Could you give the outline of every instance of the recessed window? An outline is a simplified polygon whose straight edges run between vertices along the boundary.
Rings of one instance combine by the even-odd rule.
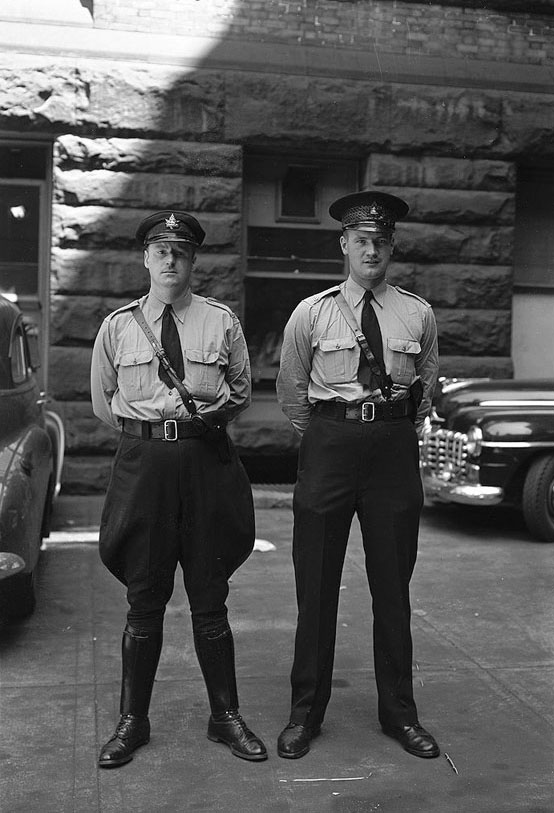
[[[279,215],[280,219],[307,220],[317,223],[318,217],[318,181],[320,174],[314,167],[291,165],[287,169],[279,187]]]

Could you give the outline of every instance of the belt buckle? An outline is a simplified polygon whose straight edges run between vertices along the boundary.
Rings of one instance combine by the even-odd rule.
[[[166,441],[176,441],[178,438],[177,420],[173,419],[168,419],[164,421],[163,428],[164,433],[163,440]]]
[[[365,402],[360,406],[362,407],[361,414],[361,420],[364,422],[372,422],[375,417],[375,404],[372,402]],[[372,412],[369,413],[370,407]]]

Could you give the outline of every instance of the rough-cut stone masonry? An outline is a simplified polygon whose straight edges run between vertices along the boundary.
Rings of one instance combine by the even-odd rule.
[[[268,42],[285,42],[333,47],[373,48],[384,52],[520,62],[528,64],[552,64],[554,57],[554,18],[535,5],[536,16],[530,21],[524,2],[496,2],[491,9],[487,4],[420,3],[385,0],[184,0],[171,0],[122,0],[117,4],[109,0],[94,0],[94,24],[98,27],[198,36],[242,38]]]
[[[375,186],[404,196],[412,207],[407,221],[399,226],[391,280],[426,297],[433,305],[439,326],[442,374],[510,376],[511,370],[510,326],[512,291],[512,250],[517,162],[554,159],[554,94],[495,90],[484,86],[469,88],[441,83],[397,83],[331,75],[254,71],[247,68],[182,70],[160,64],[10,53],[0,58],[0,128],[4,133],[27,134],[54,142],[50,385],[68,432],[65,492],[104,489],[117,436],[94,418],[90,409],[89,370],[92,343],[103,315],[145,291],[148,279],[132,237],[138,220],[154,209],[183,206],[198,214],[207,231],[206,244],[197,261],[194,283],[196,292],[213,295],[243,313],[244,229],[242,210],[244,154],[259,149],[333,159],[355,158],[365,172],[363,186]],[[208,16],[204,0],[181,0],[149,0],[94,1],[94,26],[175,34],[221,35],[250,40],[325,45],[330,56],[342,47],[399,53],[550,64],[553,17],[536,17],[422,3],[301,0],[293,3],[246,0],[211,2]],[[234,430],[239,446],[267,451],[269,443],[291,448],[295,439],[281,428],[251,427],[244,423]]]

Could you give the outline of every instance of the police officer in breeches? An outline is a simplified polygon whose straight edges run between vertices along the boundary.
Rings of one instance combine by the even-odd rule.
[[[117,767],[131,760],[134,750],[150,741],[149,704],[161,650],[165,608],[172,594],[177,564],[181,566],[191,612],[194,644],[207,689],[210,709],[207,738],[227,744],[234,755],[249,760],[267,759],[264,743],[249,730],[239,713],[232,634],[227,617],[228,579],[253,550],[255,529],[252,491],[246,474],[226,431],[226,424],[250,404],[251,383],[248,353],[240,324],[234,313],[220,302],[191,293],[190,282],[195,253],[206,235],[198,221],[185,211],[160,211],[142,220],[136,233],[151,280],[148,294],[110,314],[101,325],[94,345],[91,374],[92,403],[96,417],[121,432],[101,520],[100,553],[104,565],[127,588],[128,614],[122,640],[122,676],[119,720],[114,734],[100,751],[99,767]]]
[[[293,312],[285,328],[277,390],[281,407],[301,436],[297,481],[293,501],[294,516],[293,551],[298,608],[294,659],[291,673],[292,695],[290,721],[278,738],[278,755],[291,759],[303,757],[319,732],[330,699],[340,584],[347,543],[354,513],[359,517],[373,609],[373,644],[379,720],[384,733],[398,740],[409,753],[426,758],[439,756],[437,741],[420,725],[413,694],[409,585],[416,559],[419,520],[423,499],[418,456],[418,433],[430,408],[438,367],[437,329],[431,306],[420,297],[387,283],[386,273],[393,249],[395,222],[407,214],[409,205],[395,196],[371,190],[340,198],[329,208],[330,215],[342,224],[341,249],[348,260],[349,274],[344,283],[303,300]]]

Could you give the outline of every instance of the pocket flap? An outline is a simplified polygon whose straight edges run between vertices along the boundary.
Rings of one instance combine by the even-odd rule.
[[[149,349],[129,351],[122,352],[119,360],[119,364],[124,367],[135,366],[141,364],[149,363],[153,358],[154,354],[153,349]]]
[[[191,349],[187,348],[185,351],[185,355],[187,360],[192,362],[206,364],[212,364],[216,363],[219,357],[218,351],[206,351],[202,349]]]
[[[351,349],[356,345],[356,340],[352,335],[347,337],[341,337],[333,339],[319,339],[319,347],[322,352],[329,352],[333,351]]]
[[[421,347],[419,342],[410,339],[392,338],[388,338],[387,344],[389,349],[393,351],[412,354],[417,354],[421,352]]]

